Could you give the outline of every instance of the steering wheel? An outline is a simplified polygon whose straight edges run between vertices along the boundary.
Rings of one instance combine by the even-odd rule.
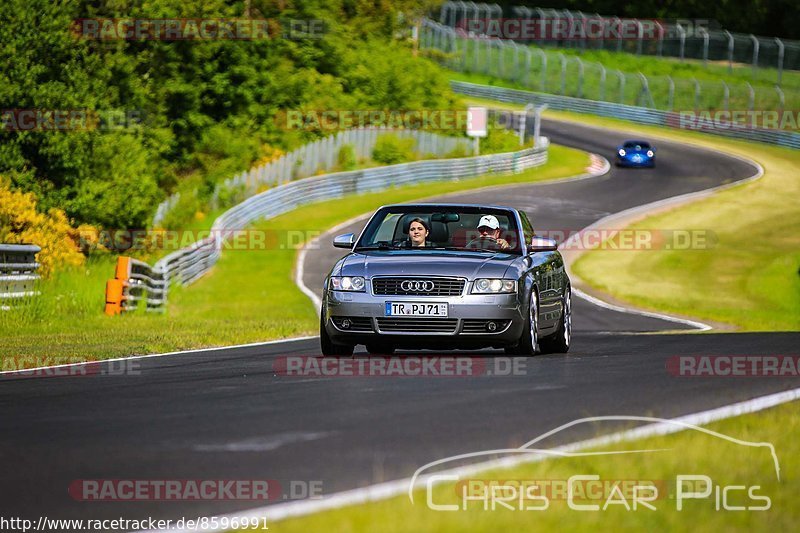
[[[499,248],[497,240],[493,237],[489,235],[482,235],[470,241],[465,248],[488,249],[495,249]]]

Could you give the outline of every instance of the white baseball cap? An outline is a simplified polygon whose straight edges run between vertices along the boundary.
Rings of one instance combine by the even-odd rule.
[[[488,227],[493,230],[498,229],[500,225],[497,218],[492,215],[484,215],[480,220],[477,226],[478,228],[483,227]]]

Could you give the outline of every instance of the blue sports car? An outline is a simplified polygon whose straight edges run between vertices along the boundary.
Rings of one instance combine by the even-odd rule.
[[[616,166],[637,167],[649,167],[651,168],[655,166],[655,155],[656,149],[647,142],[636,140],[627,140],[622,145],[617,147],[616,162]]]

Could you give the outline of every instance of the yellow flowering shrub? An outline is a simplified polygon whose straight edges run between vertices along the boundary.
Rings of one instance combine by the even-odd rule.
[[[64,266],[77,266],[83,264],[85,257],[81,253],[75,238],[79,232],[72,228],[64,212],[58,209],[52,209],[46,214],[36,211],[36,196],[32,193],[24,193],[11,189],[8,181],[0,177],[0,243],[9,244],[36,244],[42,249],[36,257],[41,266],[39,272],[45,278]]]

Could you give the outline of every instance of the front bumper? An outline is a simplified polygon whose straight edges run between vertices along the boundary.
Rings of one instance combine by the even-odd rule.
[[[517,343],[526,324],[526,318],[517,294],[488,295],[467,294],[456,297],[435,297],[376,295],[367,293],[328,291],[323,308],[325,328],[332,340],[338,343],[359,344],[382,342],[404,347],[462,347],[509,346]],[[434,319],[411,317],[385,317],[386,302],[448,303],[448,317],[444,319]],[[346,317],[350,327],[345,328],[342,323]]]
[[[643,156],[638,159],[633,159],[626,156],[621,158],[618,154],[616,160],[618,166],[631,167],[653,167],[655,163],[655,157],[647,157]]]

